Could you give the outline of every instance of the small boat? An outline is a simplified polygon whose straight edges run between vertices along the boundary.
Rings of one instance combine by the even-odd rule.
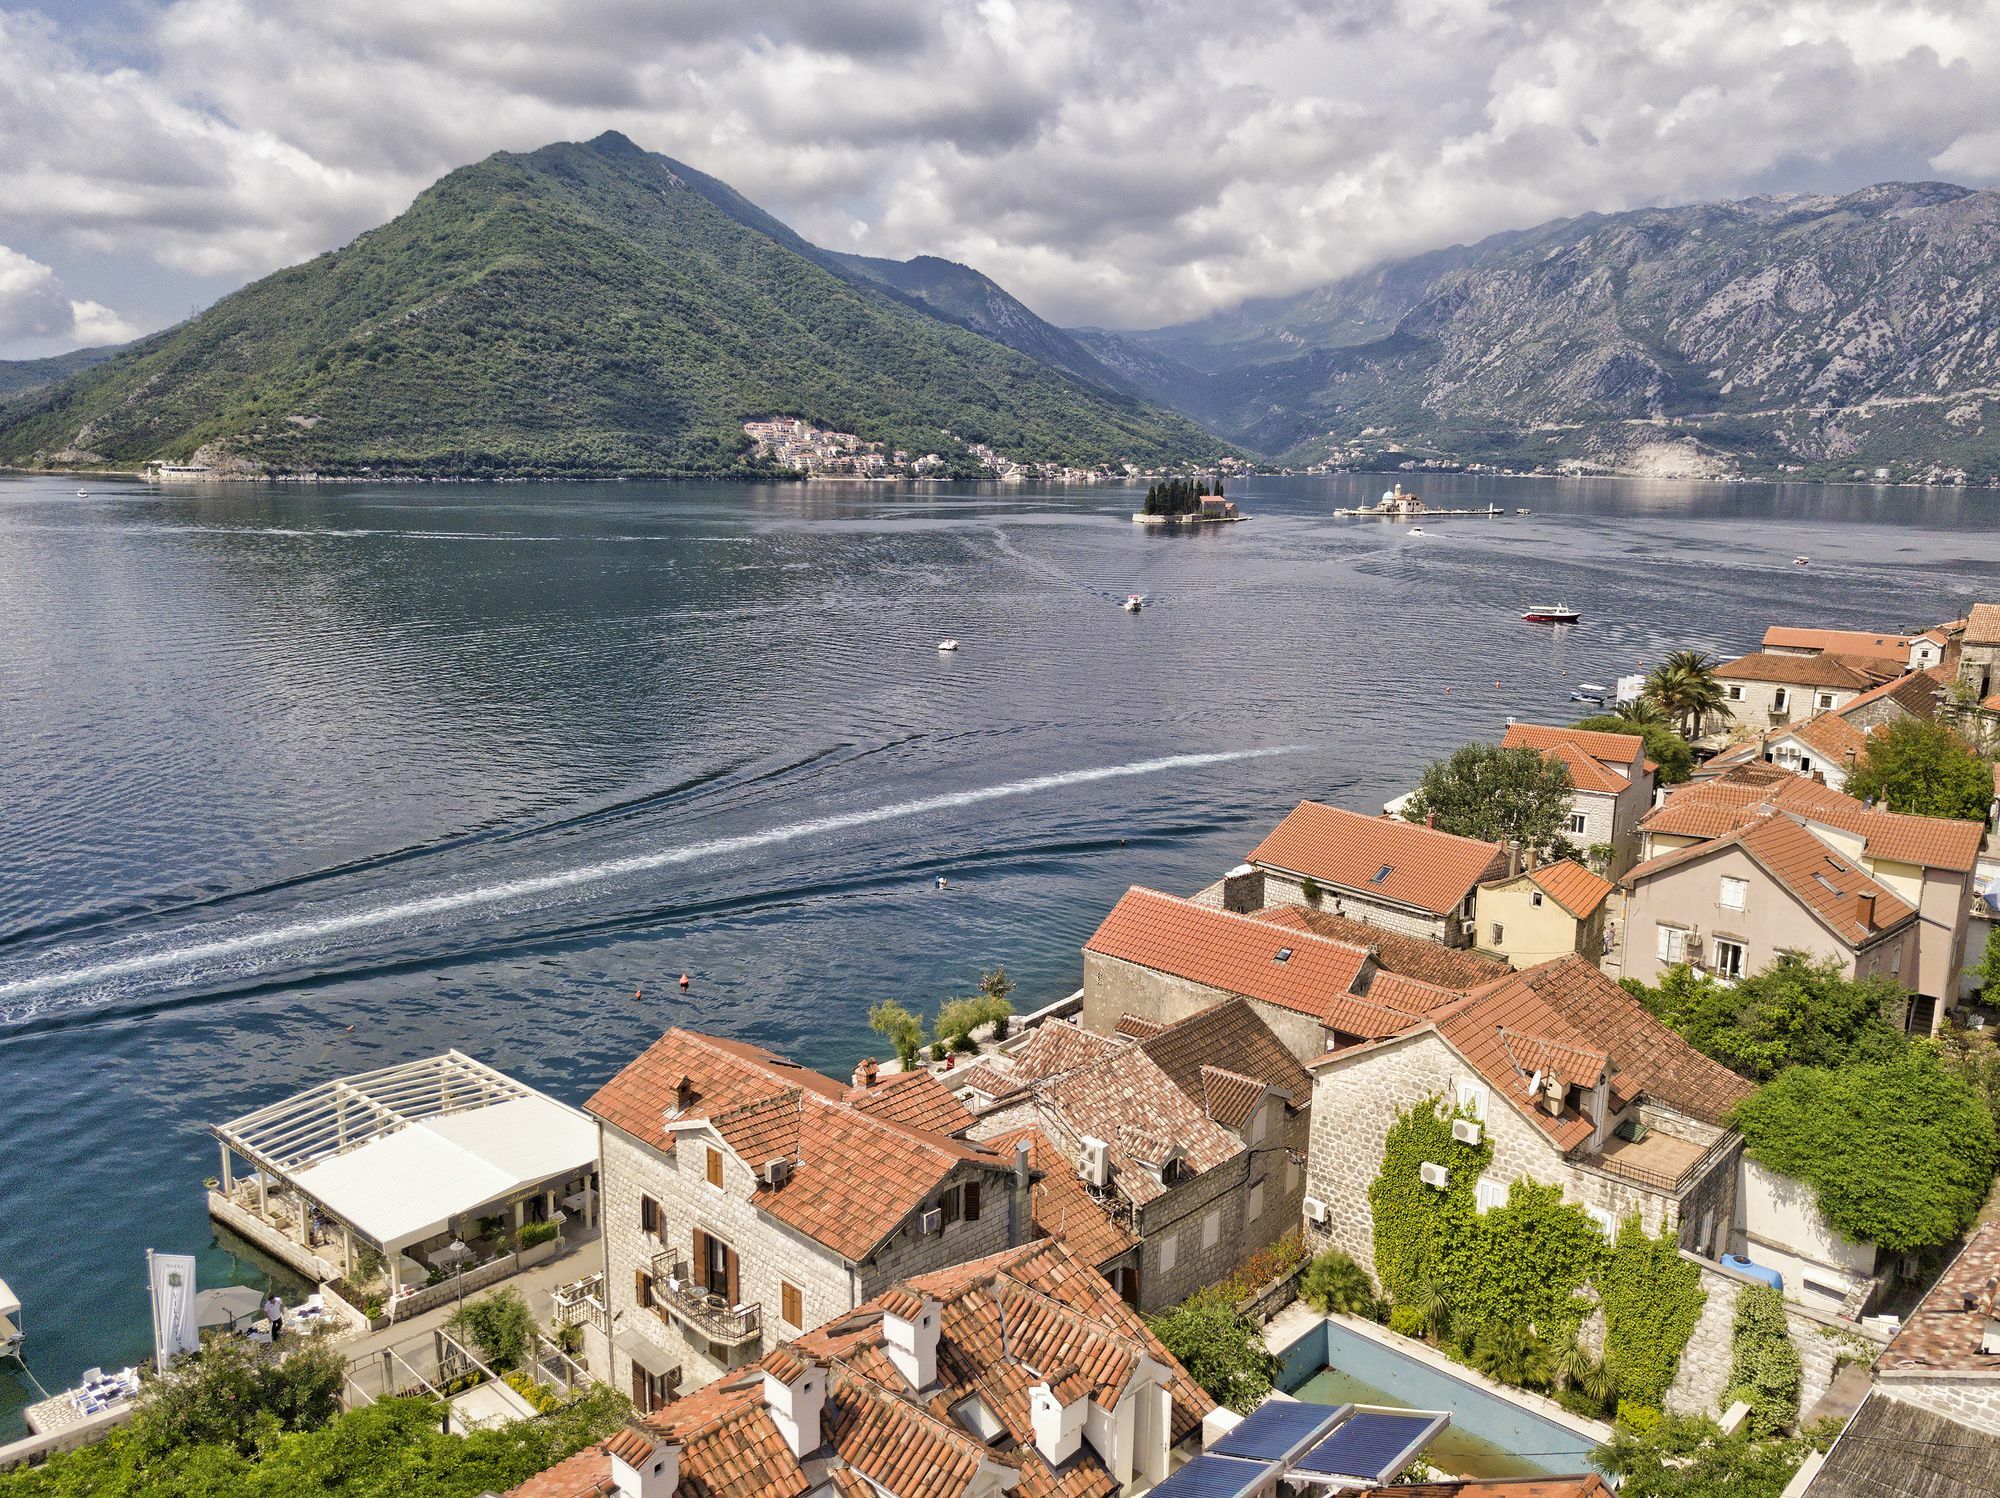
[[[1146,599],[1141,595],[1129,595],[1122,604],[1124,611],[1136,614],[1140,612]]]
[[[1518,516],[1527,516],[1532,514],[1531,509],[1526,507],[1517,507],[1514,512]]]
[[[1420,526],[1412,526],[1408,532],[1411,535],[1419,535],[1424,534],[1424,529]]]
[[[1811,559],[1807,556],[1801,555],[1794,558],[1794,565],[1799,566],[1804,566],[1809,565]]]
[[[939,642],[938,647],[939,653],[955,653],[959,648],[959,642],[954,638],[948,638]]]
[[[1570,691],[1569,700],[1576,702],[1591,703],[1602,705],[1610,690],[1599,684],[1585,682]]]
[[[0,1279],[0,1358],[22,1358],[21,1349],[26,1336],[20,1325],[21,1302],[4,1281]]]
[[[1579,621],[1581,616],[1579,611],[1561,604],[1532,606],[1521,615],[1522,621],[1529,622],[1560,624],[1571,624]]]
[[[79,489],[76,496],[80,498],[84,497],[88,497],[88,491],[84,489]]]

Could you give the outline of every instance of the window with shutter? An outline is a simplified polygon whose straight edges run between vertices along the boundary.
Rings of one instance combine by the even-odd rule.
[[[659,1231],[659,1203],[649,1196],[642,1196],[640,1200],[640,1216],[642,1233],[658,1236]]]
[[[635,1304],[642,1309],[651,1307],[651,1277],[646,1269],[635,1269]]]
[[[963,1215],[966,1222],[977,1222],[980,1217],[982,1184],[976,1180],[966,1183],[963,1189]]]
[[[641,1413],[650,1413],[653,1407],[651,1382],[644,1368],[635,1359],[631,1366],[631,1398],[634,1405]]]
[[[788,1282],[781,1282],[781,1312],[783,1320],[791,1326],[804,1328],[804,1317],[802,1303],[802,1292],[800,1288]]]
[[[709,1270],[712,1256],[709,1236],[702,1230],[696,1228],[693,1232],[693,1252],[692,1273],[695,1284],[705,1290],[710,1288]]]
[[[956,1223],[960,1217],[960,1192],[958,1188],[952,1188],[944,1193],[939,1200],[939,1206],[942,1212],[941,1222],[944,1226]]]
[[[719,1150],[710,1148],[707,1153],[706,1177],[708,1184],[719,1188],[723,1186],[723,1156]]]
[[[725,1245],[722,1250],[723,1256],[722,1292],[732,1307],[740,1303],[739,1259],[735,1250]]]

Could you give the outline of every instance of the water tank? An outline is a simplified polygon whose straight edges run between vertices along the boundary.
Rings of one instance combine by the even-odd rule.
[[[1774,1289],[1783,1290],[1783,1279],[1781,1273],[1774,1269],[1754,1263],[1748,1259],[1725,1253],[1720,1261],[1724,1267],[1761,1281]]]

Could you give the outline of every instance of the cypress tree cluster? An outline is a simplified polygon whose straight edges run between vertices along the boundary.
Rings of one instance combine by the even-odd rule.
[[[1211,490],[1206,480],[1189,481],[1182,478],[1150,486],[1146,494],[1143,514],[1147,515],[1174,516],[1198,513],[1204,497],[1224,497],[1220,479]]]

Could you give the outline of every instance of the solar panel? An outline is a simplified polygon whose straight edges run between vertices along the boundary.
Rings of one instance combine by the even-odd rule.
[[[1213,1454],[1262,1461],[1287,1461],[1308,1447],[1332,1426],[1339,1414],[1339,1407],[1285,1399],[1270,1399],[1207,1449]]]
[[[1155,1498],[1246,1498],[1250,1495],[1274,1489],[1281,1464],[1274,1462],[1256,1462],[1203,1453],[1180,1468],[1151,1490]]]
[[[1294,1465],[1301,1474],[1324,1474],[1386,1483],[1403,1469],[1444,1422],[1444,1417],[1426,1413],[1396,1413],[1384,1411],[1357,1411]]]

